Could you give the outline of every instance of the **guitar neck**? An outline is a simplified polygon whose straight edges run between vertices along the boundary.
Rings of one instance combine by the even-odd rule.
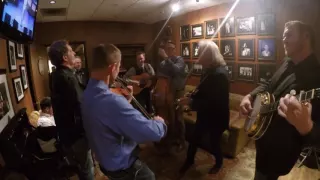
[[[317,93],[319,93],[320,89],[313,89],[305,92],[301,91],[300,94],[299,94],[295,96],[299,102],[304,103],[302,102],[307,102],[315,98]],[[262,111],[260,112],[264,113],[268,113],[268,112],[277,110],[277,109],[279,105],[279,101],[276,101],[276,102],[266,105],[262,106]]]

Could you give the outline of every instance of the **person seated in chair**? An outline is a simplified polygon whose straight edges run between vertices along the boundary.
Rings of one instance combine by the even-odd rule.
[[[54,119],[52,106],[50,97],[45,97],[42,101],[41,99],[40,105],[41,109],[40,116],[37,123],[38,127],[36,128],[37,138],[39,144],[41,148],[44,153],[51,153],[56,152],[56,148],[55,146],[57,133],[56,128],[55,120]]]
[[[51,102],[51,98],[49,97],[45,97],[45,98],[41,100],[40,105],[41,110],[40,115],[40,116],[37,123],[38,127],[43,127],[56,126],[53,114],[53,111]]]

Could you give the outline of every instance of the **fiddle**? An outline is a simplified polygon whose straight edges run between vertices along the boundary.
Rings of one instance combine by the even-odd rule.
[[[112,88],[109,89],[113,92],[113,93],[127,97],[130,96],[129,92],[126,90],[122,88],[116,87]]]

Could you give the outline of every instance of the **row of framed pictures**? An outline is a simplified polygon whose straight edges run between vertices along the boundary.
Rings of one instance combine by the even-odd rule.
[[[258,59],[261,60],[271,60],[271,61],[275,60],[276,52],[276,42],[274,38],[261,38],[257,40],[258,48]],[[250,38],[252,39],[238,39],[238,55],[237,55],[239,60],[254,60],[255,58],[255,54],[256,50],[255,45],[256,43],[254,38]],[[220,51],[223,56],[226,60],[235,58],[236,50],[236,43],[235,39],[222,39],[224,40],[220,40],[220,45],[218,40],[212,40],[220,47]],[[180,48],[181,56],[188,59],[192,57],[194,59],[199,57],[199,42],[192,42],[192,45],[188,42],[184,43],[181,43]]]
[[[26,69],[25,65],[20,65],[20,77],[18,77],[12,78],[13,86],[14,86],[15,96],[18,104],[24,97],[24,89],[25,91],[28,87],[27,77],[26,73]]]
[[[257,73],[258,77],[257,83],[263,83],[268,81],[273,75],[276,70],[276,64],[262,64],[242,63],[238,63],[228,62],[226,66],[228,73],[230,81],[238,80],[250,82],[256,82],[256,75]],[[186,62],[187,65],[185,71],[188,72],[192,69],[192,75],[201,75],[202,73],[202,67],[201,65],[191,61]]]
[[[275,32],[275,14],[259,14],[261,15],[246,17],[237,17],[235,24],[235,17],[230,17],[226,19],[224,23],[221,27],[220,31],[218,30],[219,24],[222,24],[225,18],[215,19],[205,22],[205,33],[204,32],[204,28],[202,23],[198,24],[191,25],[184,25],[180,27],[180,41],[187,41],[191,39],[203,38],[205,34],[205,38],[219,37],[218,36],[219,33],[221,37],[232,37],[236,35],[252,35],[256,34],[261,35],[273,35]]]
[[[8,60],[10,72],[13,72],[17,70],[17,59],[18,59],[22,60],[24,57],[24,49],[23,44],[17,44],[9,40],[7,42],[7,50]]]

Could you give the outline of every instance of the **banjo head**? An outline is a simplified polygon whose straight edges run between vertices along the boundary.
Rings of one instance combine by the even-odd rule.
[[[263,127],[266,121],[266,118],[269,118],[260,113],[264,111],[265,105],[267,105],[273,102],[273,96],[266,92],[266,93],[257,94],[256,98],[255,99],[252,104],[252,111],[246,119],[244,128],[249,137],[254,137],[260,134],[262,129],[264,129]]]

